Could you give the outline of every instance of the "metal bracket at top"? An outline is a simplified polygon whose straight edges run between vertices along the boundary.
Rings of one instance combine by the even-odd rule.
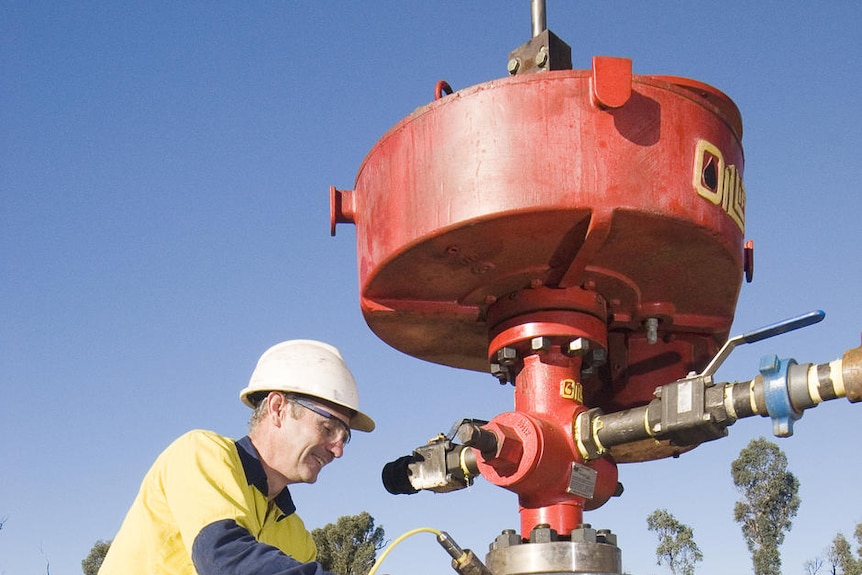
[[[546,29],[539,34],[509,53],[508,68],[509,74],[513,76],[555,70],[572,70],[571,47],[559,38],[552,31]]]

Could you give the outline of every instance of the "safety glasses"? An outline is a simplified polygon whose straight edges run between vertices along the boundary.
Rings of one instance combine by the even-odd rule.
[[[321,426],[324,430],[327,440],[331,443],[335,443],[340,441],[344,445],[348,444],[351,438],[351,432],[349,427],[340,419],[310,401],[295,397],[291,397],[290,401],[324,418],[324,421]]]

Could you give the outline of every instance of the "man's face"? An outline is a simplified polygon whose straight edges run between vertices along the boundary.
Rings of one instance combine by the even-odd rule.
[[[280,432],[283,448],[280,449],[273,466],[280,473],[285,476],[289,483],[314,483],[323,467],[334,459],[342,456],[345,443],[349,438],[348,416],[334,407],[304,398],[297,402],[289,400],[282,402],[278,415],[281,421]]]

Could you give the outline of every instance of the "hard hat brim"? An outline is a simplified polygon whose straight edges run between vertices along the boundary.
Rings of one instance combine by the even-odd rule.
[[[374,430],[376,426],[374,421],[370,417],[365,414],[357,411],[351,418],[349,424],[350,428],[353,429],[364,432],[370,432]]]

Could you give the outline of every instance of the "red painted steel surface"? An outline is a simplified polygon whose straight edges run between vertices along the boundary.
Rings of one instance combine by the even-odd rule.
[[[500,79],[460,91],[423,106],[392,128],[371,150],[360,169],[353,192],[334,192],[332,224],[352,221],[356,226],[362,312],[372,330],[383,340],[409,355],[450,366],[486,371],[496,303],[533,290],[549,309],[566,309],[567,289],[576,302],[585,290],[602,302],[598,320],[605,324],[612,363],[600,404],[614,410],[649,400],[652,389],[704,364],[727,335],[733,317],[743,270],[743,213],[741,122],[735,106],[723,93],[696,81],[679,78],[625,75],[625,66],[602,66],[600,58],[597,67],[611,72],[559,71]],[[659,318],[659,343],[642,346],[644,320]],[[632,83],[629,98],[620,104],[620,81]],[[604,107],[595,95],[610,92],[615,108]],[[605,91],[591,85],[604,80],[613,86]]]
[[[582,359],[561,354],[557,349],[527,356],[517,378],[515,394],[515,411],[501,414],[493,418],[485,428],[495,433],[499,440],[497,455],[486,457],[477,452],[477,459],[482,477],[519,495],[522,536],[527,537],[532,528],[540,524],[550,524],[561,534],[568,534],[583,522],[583,511],[599,507],[612,496],[617,486],[618,474],[613,461],[607,458],[592,461],[585,465],[597,472],[594,496],[590,498],[567,492],[574,462],[579,465],[583,460],[575,445],[571,430],[574,419],[586,409],[575,393],[562,392],[576,387]]]
[[[486,427],[498,437],[498,453],[479,456],[480,471],[486,479],[519,495],[522,535],[543,522],[565,535],[582,522],[582,510],[598,507],[611,497],[617,485],[616,463],[608,456],[587,463],[597,472],[593,498],[567,491],[573,465],[584,461],[573,440],[573,418],[586,408],[601,407],[606,413],[648,403],[655,388],[703,367],[726,338],[732,322],[745,263],[743,243],[745,201],[740,116],[732,101],[716,89],[691,79],[632,75],[630,60],[595,57],[592,71],[554,71],[500,79],[437,98],[397,124],[370,151],[358,173],[354,191],[331,190],[331,231],[340,223],[356,224],[361,309],[369,326],[381,339],[409,355],[450,366],[487,372],[500,349],[516,354],[508,366],[515,385],[515,411],[498,415]],[[645,449],[630,460],[663,456]],[[651,342],[645,327],[647,320],[658,323]]]

